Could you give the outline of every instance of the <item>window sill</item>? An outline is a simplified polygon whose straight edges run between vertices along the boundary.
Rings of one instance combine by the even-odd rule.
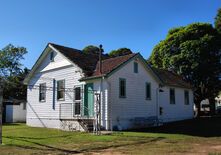
[[[65,101],[65,99],[63,98],[59,99],[56,100],[58,101]]]

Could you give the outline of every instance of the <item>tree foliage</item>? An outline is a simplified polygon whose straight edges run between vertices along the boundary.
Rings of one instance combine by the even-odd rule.
[[[112,50],[109,54],[110,57],[114,57],[121,56],[133,53],[130,49],[126,48],[120,48],[116,50]]]
[[[211,24],[203,23],[195,23],[184,27],[175,28],[170,30],[167,35],[165,40],[161,41],[161,42],[153,48],[152,54],[149,60],[152,65],[158,68],[172,69],[176,72],[184,77],[184,79],[191,83],[194,87],[195,103],[199,106],[200,101],[207,98],[214,99],[218,93],[221,87],[219,76],[221,70],[220,57],[221,41],[217,31],[213,28]]]
[[[24,57],[24,56],[27,52],[26,48],[22,47],[16,47],[11,44],[10,44],[1,50],[0,51],[0,77],[2,78],[18,74],[19,73],[20,73],[22,65],[20,61],[25,58]]]
[[[99,48],[98,47],[93,45],[88,45],[90,46],[86,46],[83,50],[82,49],[83,53],[88,54],[99,54]]]
[[[220,34],[221,34],[221,7],[220,10],[219,8],[216,16],[215,19],[215,27]]]
[[[10,99],[25,100],[26,98],[27,93],[27,89],[26,85],[23,84],[23,81],[29,72],[30,71],[26,68],[23,69],[25,70],[21,70],[17,75],[10,76],[6,78],[8,79],[6,80],[4,89],[3,94],[3,98],[6,99]]]
[[[24,56],[27,52],[26,48],[22,47],[16,47],[11,44],[10,44],[1,50],[0,51],[0,80],[1,78],[4,82],[4,88],[3,95],[5,99],[13,98],[20,99],[25,99],[26,97],[26,88],[22,83],[22,82],[27,74],[28,72],[27,68],[23,69],[22,68],[21,60],[24,59]]]

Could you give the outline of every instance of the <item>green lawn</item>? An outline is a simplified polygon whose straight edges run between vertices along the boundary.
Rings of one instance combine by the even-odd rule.
[[[4,145],[0,146],[0,154],[70,154],[74,154],[78,153],[89,154],[97,153],[104,154],[111,154],[109,153],[118,154],[205,154],[216,155],[221,154],[221,131],[214,136],[214,132],[211,136],[196,135],[198,136],[185,133],[163,133],[162,128],[154,128],[138,132],[116,132],[111,135],[107,135],[97,136],[89,133],[71,132],[67,132],[53,129],[39,128],[28,127],[24,124],[15,124],[11,125],[3,125],[3,141]],[[174,124],[163,127],[165,132],[172,128],[176,131],[180,128],[180,124],[192,124],[189,122],[182,122]],[[221,129],[221,120],[218,125],[214,122],[215,127]],[[195,132],[194,126],[190,126],[187,128],[193,128]],[[206,128],[201,128],[202,131],[206,130]],[[200,128],[199,124],[196,125]]]

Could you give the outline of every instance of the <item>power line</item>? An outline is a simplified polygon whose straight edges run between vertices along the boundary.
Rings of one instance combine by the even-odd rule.
[[[21,82],[13,82],[8,80],[4,80],[5,83],[8,84],[12,84],[10,85],[17,87],[15,86],[19,84],[24,85],[23,82],[19,81]],[[40,89],[40,85],[27,85],[26,84],[27,88],[32,89]],[[61,89],[60,90],[64,89],[63,90],[71,92],[74,92],[74,88],[70,88],[66,87]],[[54,87],[47,86],[43,88],[46,88],[46,90],[51,91],[53,91]],[[42,79],[50,79],[46,77],[47,78],[42,77]],[[55,87],[56,91],[58,88],[59,87]]]
[[[40,86],[41,88],[46,90],[49,91],[54,91],[54,88],[57,92],[58,88],[58,87],[43,86],[42,88],[40,85],[27,85],[28,90],[29,89],[33,89],[38,90],[40,89]],[[66,92],[75,92],[75,88],[78,88],[76,87],[74,88],[59,88],[59,90],[64,90]],[[87,90],[87,92],[97,92],[97,90]],[[85,89],[81,88],[82,89],[80,89],[82,93]],[[81,87],[80,85],[79,87]]]
[[[41,88],[48,91],[54,91],[54,89],[58,90],[58,87],[53,87],[45,86],[41,87],[40,85],[27,85],[27,88],[30,89],[35,89],[39,90]],[[74,88],[59,88],[59,90],[64,90],[66,92],[74,92]],[[83,90],[82,88],[81,90]]]

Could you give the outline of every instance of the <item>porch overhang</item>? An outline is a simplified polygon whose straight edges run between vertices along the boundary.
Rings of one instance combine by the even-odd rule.
[[[95,76],[85,77],[84,77],[78,80],[81,81],[87,81],[97,79],[98,79],[108,76],[105,74],[101,75]]]

